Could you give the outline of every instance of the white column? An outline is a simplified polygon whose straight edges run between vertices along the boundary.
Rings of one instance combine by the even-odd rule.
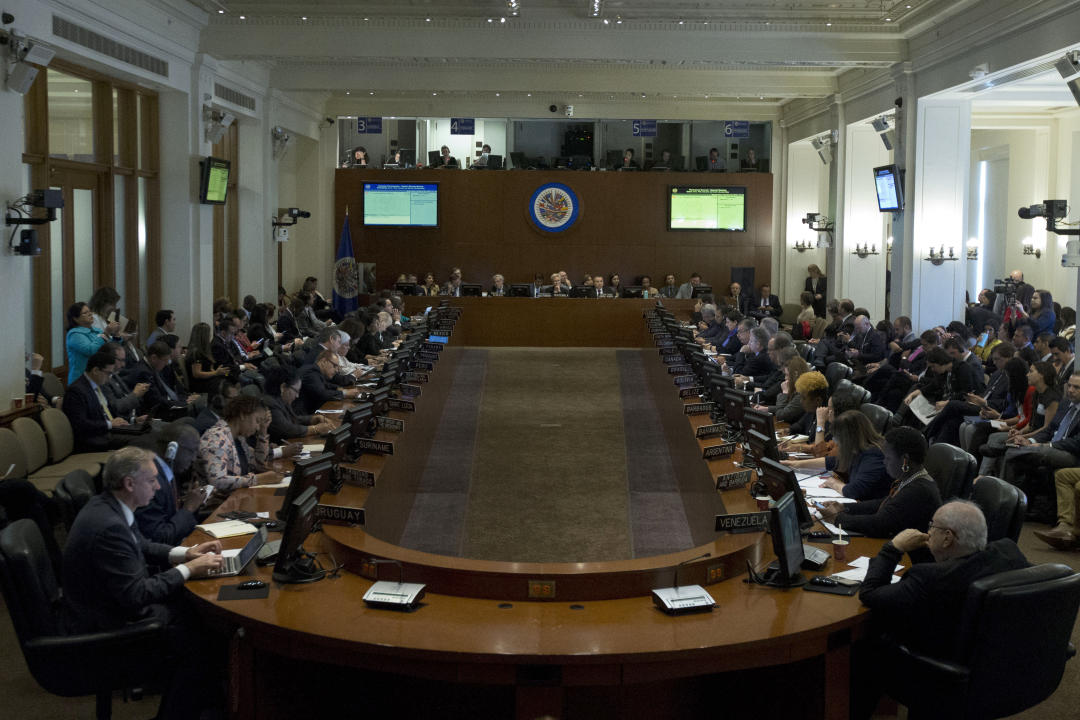
[[[785,179],[786,190],[783,194],[786,210],[783,224],[785,249],[788,260],[786,264],[783,287],[789,302],[797,302],[799,295],[803,290],[807,266],[811,264],[825,265],[825,251],[817,249],[818,239],[827,237],[810,229],[802,220],[810,212],[828,213],[828,207],[821,204],[822,186],[827,190],[826,168],[808,140],[786,146]],[[811,250],[800,252],[794,248],[800,242],[814,246]],[[836,289],[829,289],[829,296],[836,297]],[[830,287],[833,279],[827,278]]]
[[[843,266],[843,289],[839,296],[851,298],[857,307],[864,307],[869,310],[871,320],[875,323],[885,317],[885,221],[877,205],[872,168],[889,163],[890,152],[885,148],[877,132],[869,124],[847,126],[846,131],[846,150],[843,170],[846,190],[843,205],[844,232],[841,239],[838,235],[837,262]],[[853,254],[856,247],[872,246],[880,254],[863,257]]]
[[[835,225],[835,240],[832,247],[826,251],[826,262],[829,274],[828,287],[832,296],[837,298],[848,297],[842,252],[844,233],[844,221],[846,146],[846,119],[843,101],[839,93],[833,96],[834,101],[832,126],[834,142],[831,147],[832,159],[829,168],[829,217],[833,218]]]
[[[963,304],[965,287],[968,189],[970,174],[971,114],[970,103],[965,101],[922,99],[918,103],[914,183],[910,215],[913,219],[911,273],[911,317],[915,328],[924,329],[963,317]],[[953,247],[957,260],[935,265],[927,260],[931,247],[936,249]],[[909,165],[906,176],[910,184],[913,172]]]
[[[0,409],[7,410],[11,405],[11,398],[24,396],[25,382],[23,371],[25,354],[39,347],[45,348],[52,338],[35,338],[31,347],[31,312],[48,312],[48,308],[33,308],[30,301],[33,264],[45,262],[43,257],[34,258],[15,255],[5,247],[0,254],[0,287],[4,287],[5,305],[4,342],[0,343]],[[28,189],[26,184],[27,172],[22,164],[24,115],[23,97],[14,92],[0,90],[0,127],[12,129],[5,143],[0,144],[0,166],[8,170],[0,174],[0,196],[6,203],[25,195]],[[13,228],[4,227],[3,236],[6,245]],[[61,365],[66,361],[63,357],[53,358],[54,364]],[[60,239],[57,232],[53,241],[59,247]],[[20,235],[16,232],[16,243]]]

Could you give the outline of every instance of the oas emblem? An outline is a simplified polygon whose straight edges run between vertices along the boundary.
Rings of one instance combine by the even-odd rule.
[[[359,282],[358,265],[353,257],[341,257],[334,264],[334,290],[339,297],[350,299],[357,297],[359,293]]]
[[[546,232],[559,232],[567,230],[574,225],[580,215],[580,203],[575,193],[567,186],[560,183],[548,183],[538,188],[531,197],[529,205],[529,212],[530,218],[538,230]]]

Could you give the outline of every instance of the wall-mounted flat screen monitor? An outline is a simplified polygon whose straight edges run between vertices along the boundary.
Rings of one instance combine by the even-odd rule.
[[[438,183],[365,183],[363,189],[364,225],[379,227],[438,227]]]
[[[903,191],[900,171],[896,165],[881,166],[873,169],[878,206],[881,212],[900,212],[903,208]]]
[[[211,157],[200,160],[200,176],[199,201],[203,204],[225,204],[230,170],[230,161],[222,159]]]
[[[672,186],[669,190],[669,211],[668,230],[746,231],[746,187],[694,186]]]

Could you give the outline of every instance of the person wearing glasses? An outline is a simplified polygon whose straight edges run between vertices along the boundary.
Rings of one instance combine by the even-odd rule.
[[[974,581],[986,576],[1029,566],[1029,562],[1011,539],[1004,538],[987,543],[987,521],[978,506],[968,501],[956,500],[942,505],[934,514],[925,531],[915,528],[904,529],[887,542],[870,562],[860,593],[861,602],[871,609],[879,626],[888,629],[890,640],[934,657],[949,658],[954,648],[957,634],[962,625],[964,605],[968,589]],[[887,679],[887,654],[877,657],[883,645],[872,641],[864,648],[871,657],[853,658],[852,686],[855,691],[852,717],[870,717]],[[895,566],[902,563],[905,552],[910,555],[912,564],[899,582],[891,582]],[[934,562],[917,562],[918,555],[928,550]]]
[[[881,449],[887,474],[893,481],[886,496],[849,504],[826,502],[819,507],[823,520],[845,529],[875,538],[889,538],[905,528],[914,528],[925,532],[934,513],[942,505],[938,485],[923,466],[928,446],[926,440],[920,432],[910,427],[897,427],[886,433]]]

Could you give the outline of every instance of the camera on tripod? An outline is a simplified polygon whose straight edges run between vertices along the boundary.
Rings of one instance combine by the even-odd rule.
[[[1004,302],[1006,306],[1011,305],[1018,301],[1017,293],[1022,282],[1015,280],[1010,277],[1002,279],[995,279],[993,289],[996,294],[1004,298]]]

